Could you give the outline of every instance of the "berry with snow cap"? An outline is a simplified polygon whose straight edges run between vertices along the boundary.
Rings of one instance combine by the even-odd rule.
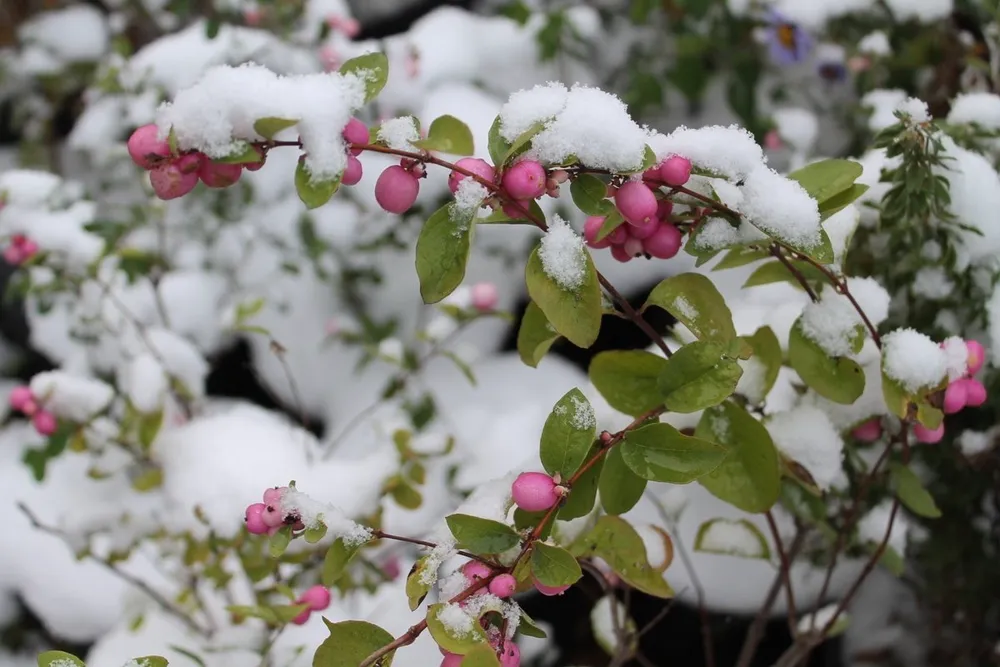
[[[667,185],[676,187],[685,185],[690,178],[692,166],[690,160],[681,156],[674,155],[667,159],[660,167],[660,174],[662,179]]]
[[[455,165],[479,177],[488,182],[493,183],[495,179],[495,171],[494,167],[484,160],[477,158],[462,158]],[[449,175],[448,180],[448,185],[449,189],[453,194],[456,193],[461,182],[470,177],[454,169]]]
[[[348,122],[342,133],[344,140],[349,144],[368,144],[370,136],[368,127],[363,122],[356,118],[352,117]],[[352,147],[350,150],[350,154],[355,156],[361,153],[363,149]]]
[[[144,169],[150,170],[156,165],[160,158],[168,158],[172,155],[168,142],[158,138],[158,127],[154,124],[147,124],[136,129],[128,139],[127,148],[130,156],[134,163]]]

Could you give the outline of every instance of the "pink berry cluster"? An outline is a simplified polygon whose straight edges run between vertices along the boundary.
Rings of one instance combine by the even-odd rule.
[[[282,501],[288,487],[274,487],[266,490],[263,495],[263,502],[249,505],[245,513],[245,523],[248,531],[252,534],[265,534],[272,535],[285,525],[289,525],[295,530],[303,530],[304,526],[297,513],[283,510]]]
[[[134,131],[127,143],[129,154],[136,164],[149,172],[150,182],[157,196],[165,200],[175,199],[189,193],[200,181],[210,188],[225,188],[237,182],[245,169],[254,172],[263,166],[265,157],[264,152],[257,148],[261,158],[259,162],[240,164],[230,164],[213,161],[201,152],[191,152],[175,155],[166,140],[159,139],[157,127],[153,124],[147,124]]]
[[[984,385],[973,377],[983,366],[985,359],[985,348],[977,341],[969,340],[964,342],[967,352],[966,371],[963,376],[950,382],[944,391],[941,411],[948,415],[958,413],[964,408],[981,406],[987,400],[987,391]],[[881,418],[873,418],[856,427],[852,432],[853,437],[863,442],[872,442],[880,438],[882,434]],[[944,435],[945,428],[943,423],[933,430],[919,423],[914,426],[913,433],[917,441],[926,444],[934,444],[940,442]]]
[[[597,236],[606,219],[602,216],[593,216],[587,219],[584,229],[584,238],[588,245],[595,249],[611,248],[612,257],[621,262],[627,262],[634,258],[644,256],[648,258],[670,259],[678,253],[682,244],[682,233],[670,220],[673,204],[669,199],[657,197],[661,185],[676,187],[683,186],[690,178],[692,166],[689,159],[676,155],[670,157],[658,166],[646,171],[642,180],[627,181],[614,191],[615,206],[627,224],[621,225],[605,238],[598,240]]]
[[[13,266],[18,266],[29,260],[38,253],[39,248],[36,242],[21,234],[16,234],[11,237],[11,243],[3,250],[3,257],[6,262]]]
[[[508,573],[495,574],[493,570],[486,564],[479,561],[469,561],[461,569],[462,574],[465,578],[467,586],[471,587],[483,581],[490,581],[487,586],[478,590],[473,596],[484,594],[487,590],[491,594],[502,599],[506,599],[512,596],[516,590],[517,584],[515,577]],[[504,640],[500,632],[490,625],[488,619],[484,618],[479,622],[485,631],[490,645],[499,652],[499,657],[502,667],[518,667],[520,663],[520,650],[514,642]],[[442,648],[441,651],[444,656],[441,667],[456,666],[461,664],[462,656],[448,652]]]
[[[326,587],[319,585],[314,585],[305,591],[295,602],[296,605],[301,604],[305,604],[309,606],[298,615],[292,619],[292,623],[299,625],[305,624],[309,619],[312,613],[322,611],[328,608],[331,602],[331,593]]]
[[[23,385],[14,388],[10,394],[9,403],[13,409],[32,419],[32,423],[37,432],[44,436],[51,436],[57,429],[57,419],[53,413],[43,408],[39,399],[34,394],[29,386]]]

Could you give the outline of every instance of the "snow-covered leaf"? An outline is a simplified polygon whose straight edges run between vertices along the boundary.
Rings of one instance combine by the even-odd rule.
[[[423,225],[416,244],[416,269],[420,284],[420,292],[425,303],[437,303],[453,292],[464,280],[474,232],[475,210],[460,211],[451,204],[447,204],[436,211]]]
[[[589,402],[579,389],[573,388],[558,401],[543,426],[540,445],[540,459],[545,471],[551,475],[560,474],[563,479],[569,478],[582,464],[594,441],[596,429],[596,420],[593,409]]]
[[[770,551],[767,540],[756,525],[745,519],[730,520],[718,518],[703,522],[697,532],[694,549],[703,552],[729,555],[747,558],[770,559]]]

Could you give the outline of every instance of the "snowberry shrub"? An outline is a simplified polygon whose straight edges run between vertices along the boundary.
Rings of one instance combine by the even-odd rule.
[[[483,502],[468,501],[449,515],[437,535],[395,535],[380,529],[383,506],[345,512],[309,498],[294,485],[264,489],[260,503],[244,497],[222,519],[243,520],[246,532],[151,529],[128,544],[184,545],[184,570],[229,594],[231,576],[249,579],[252,599],[228,604],[221,622],[207,605],[156,601],[190,631],[183,641],[208,657],[227,644],[230,625],[251,629],[239,639],[266,661],[280,638],[339,600],[395,579],[380,550],[394,542],[427,548],[392,600],[416,613],[409,630],[396,636],[370,622],[325,620],[323,645],[308,648],[319,667],[382,664],[425,636],[438,643],[444,664],[517,665],[519,637],[540,633],[512,595],[532,590],[558,596],[588,572],[658,597],[671,597],[673,539],[640,522],[633,511],[644,495],[695,484],[741,517],[705,519],[698,527],[694,551],[776,564],[792,612],[796,585],[789,564],[817,563],[828,575],[818,598],[836,597],[834,606],[801,619],[786,664],[841,629],[857,584],[836,590],[829,582],[839,556],[899,569],[905,544],[896,537],[906,521],[941,513],[912,460],[952,431],[942,421],[988,399],[979,374],[985,352],[970,332],[940,326],[932,338],[908,329],[919,313],[888,306],[904,271],[889,277],[852,258],[878,245],[848,220],[874,184],[855,161],[825,159],[783,177],[766,166],[756,142],[739,128],[680,129],[666,136],[637,126],[607,93],[583,86],[548,85],[516,93],[495,121],[481,158],[450,158],[475,153],[471,131],[457,118],[441,115],[422,136],[412,119],[386,119],[373,135],[357,116],[388,78],[383,57],[370,53],[324,78],[290,77],[278,83],[258,68],[219,68],[160,110],[158,124],[141,127],[127,142],[128,154],[147,174],[155,195],[196,218],[211,209],[224,219],[248,191],[244,172],[281,169],[280,152],[291,152],[294,187],[305,206],[319,215],[353,196],[338,189],[372,180],[374,201],[388,213],[420,212],[421,179],[440,168],[454,198],[427,217],[416,242],[416,272],[425,302],[438,304],[443,318],[425,332],[429,340],[447,340],[455,329],[497,309],[499,292],[492,283],[465,284],[477,233],[484,225],[527,224],[545,233],[530,255],[524,282],[532,301],[519,329],[518,353],[534,368],[558,339],[590,347],[605,315],[630,320],[648,334],[653,351],[602,352],[589,368],[596,394],[571,390],[553,408],[541,431],[538,459]],[[66,450],[104,456],[113,447],[129,460],[120,471],[135,488],[176,494],[166,441],[179,425],[211,422],[201,388],[205,377],[181,336],[170,337],[169,308],[157,303],[157,326],[131,314],[123,309],[128,353],[92,363],[115,387],[98,380],[81,389],[73,372],[41,379],[11,394],[11,403],[46,441],[26,458],[39,473]],[[161,262],[154,256],[118,251],[119,230],[103,228],[90,218],[87,241],[100,232],[110,250],[74,254],[73,249],[11,234],[6,256],[28,277],[27,294],[38,300],[113,292],[119,272],[159,289]],[[724,293],[703,273],[674,270],[636,311],[597,267],[587,247],[607,251],[618,262],[668,260],[684,252],[718,270],[752,266],[745,294]],[[399,454],[375,485],[401,509],[420,506],[430,456],[412,447],[410,430],[391,434]],[[791,284],[794,317],[747,328],[740,303],[760,285]],[[904,182],[932,131],[911,113],[881,143],[909,147],[888,182]],[[365,341],[372,357],[401,366],[385,394],[392,397],[421,364],[397,339],[381,334]],[[328,270],[329,229],[302,223],[303,263],[319,274]],[[581,239],[571,222],[539,206],[563,193],[586,220]],[[681,325],[666,339],[642,317],[650,307],[667,310]],[[270,337],[248,322],[262,306],[253,301],[235,306],[235,330]],[[635,639],[634,622],[621,618],[608,652],[626,652]],[[243,76],[247,98],[212,93],[215,86]],[[395,163],[365,175],[359,156],[388,155]],[[297,93],[318,90],[333,93],[319,113]],[[922,224],[880,227],[902,243]],[[962,269],[948,266],[963,287],[984,288]],[[626,421],[605,429],[602,401]],[[581,112],[596,109],[601,125],[581,127]],[[355,29],[332,17],[326,25],[347,34]],[[302,488],[325,487],[328,481],[318,475]],[[783,18],[771,27],[802,32]],[[276,469],[265,484],[288,483]],[[427,408],[410,405],[415,424]],[[218,521],[193,508],[202,523]],[[782,404],[784,388],[797,397]]]

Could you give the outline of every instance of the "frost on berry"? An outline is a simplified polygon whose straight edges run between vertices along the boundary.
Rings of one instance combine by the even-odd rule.
[[[462,158],[456,164],[456,166],[474,174],[486,181],[492,183],[495,178],[495,171],[494,167],[484,160],[477,158]],[[449,175],[448,182],[448,187],[453,194],[457,192],[460,182],[470,177],[454,169]]]
[[[322,611],[329,607],[331,600],[331,595],[329,589],[321,585],[315,585],[306,590],[299,598],[298,603],[308,604],[311,611]]]
[[[629,181],[622,185],[615,194],[615,204],[628,224],[637,225],[656,216],[658,202],[652,190],[641,181]]]
[[[375,186],[375,196],[379,205],[388,212],[398,214],[403,213],[413,206],[419,191],[419,181],[411,172],[399,165],[392,165],[384,170],[380,175]]]
[[[513,198],[519,200],[529,200],[539,198],[546,190],[546,175],[544,167],[538,161],[525,159],[512,166],[503,174],[502,185],[505,191]]]
[[[357,184],[362,179],[363,173],[363,166],[359,159],[353,155],[349,155],[347,162],[347,166],[342,176],[342,183],[347,186],[352,186]]]
[[[556,490],[556,484],[552,477],[544,473],[534,472],[527,472],[519,475],[512,485],[512,496],[515,504],[524,511],[533,512],[548,510],[558,502],[559,496]]]
[[[690,160],[681,156],[674,155],[667,159],[660,167],[660,174],[663,181],[670,186],[682,186],[686,184],[690,177],[692,166]]]
[[[198,176],[207,187],[214,188],[223,188],[228,187],[236,183],[242,175],[242,165],[238,164],[230,164],[213,162],[205,160],[201,165],[198,171]]]
[[[505,573],[499,575],[489,582],[489,593],[503,599],[511,596],[516,589],[517,583],[513,575]]]
[[[199,177],[197,172],[187,173],[182,172],[176,164],[170,163],[153,167],[149,173],[150,182],[155,193],[160,199],[169,200],[181,197],[190,192],[198,182]]]
[[[133,162],[144,169],[150,169],[156,164],[157,158],[168,158],[171,154],[168,142],[157,138],[158,130],[156,124],[147,124],[135,130],[127,141],[128,152]]]
[[[533,584],[537,591],[543,595],[548,596],[555,596],[560,595],[570,588],[570,585],[558,586],[547,586],[543,584],[536,579],[534,579]]]

